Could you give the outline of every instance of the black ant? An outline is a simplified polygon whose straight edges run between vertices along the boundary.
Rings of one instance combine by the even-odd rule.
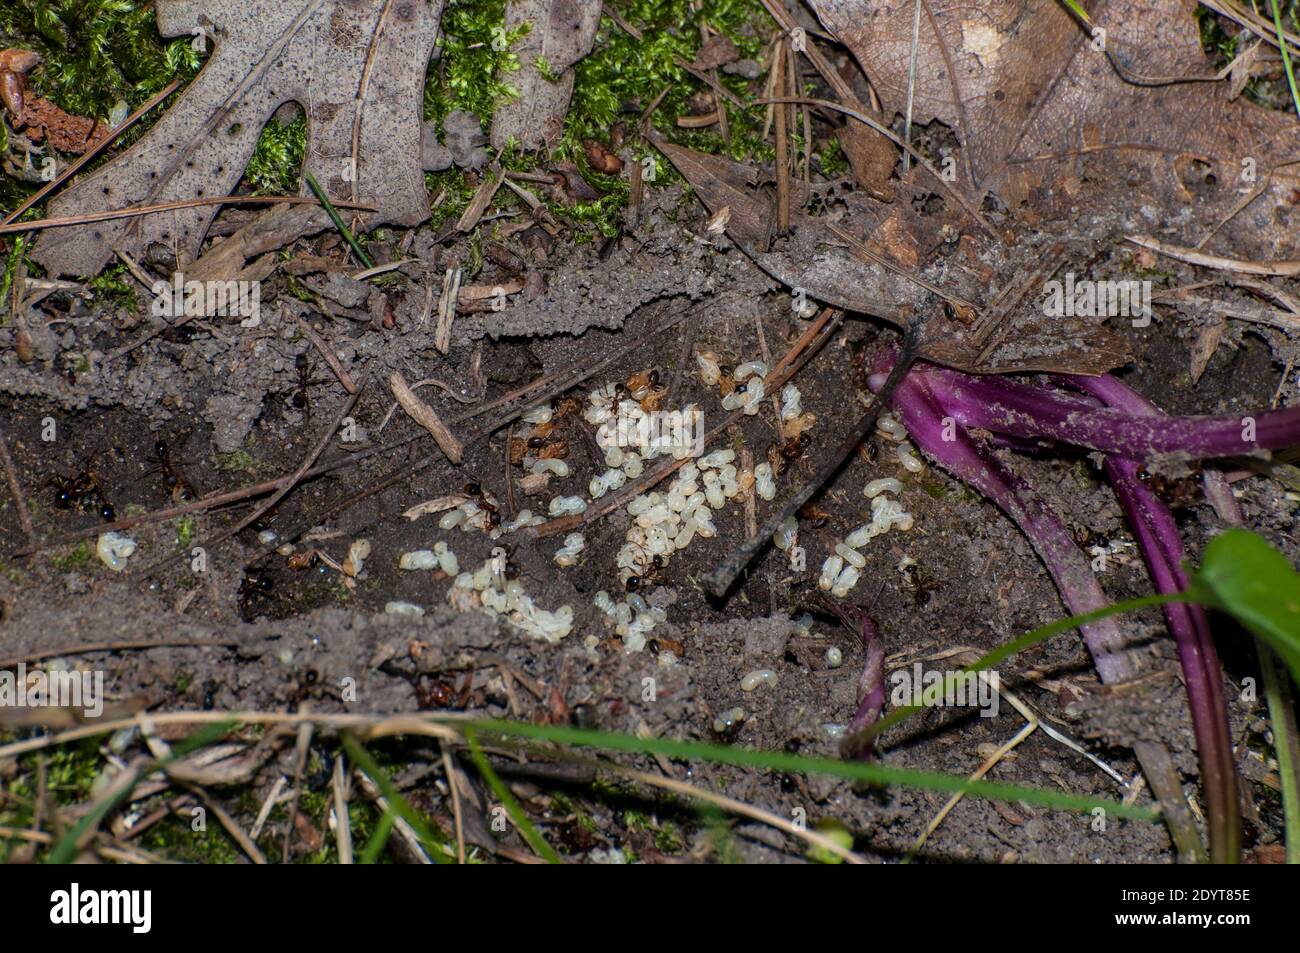
[[[485,512],[489,526],[494,528],[499,526],[502,520],[497,504],[489,498],[478,481],[474,480],[465,484],[463,491],[467,495],[475,498],[475,502],[481,510]]]
[[[908,563],[901,569],[904,580],[903,588],[911,592],[914,607],[922,607],[928,603],[935,588],[922,574],[916,564]]]
[[[255,609],[254,603],[258,600],[266,600],[273,596],[275,588],[274,580],[268,575],[250,570],[244,576],[240,583],[237,599],[241,617],[250,622],[258,613]]]
[[[159,461],[159,468],[164,474],[170,483],[172,500],[177,504],[192,501],[195,497],[192,489],[179,473],[172,460],[170,449],[164,440],[158,440],[155,444],[155,454]]]
[[[114,506],[106,500],[101,484],[100,474],[94,469],[93,460],[76,476],[71,478],[55,475],[51,481],[55,491],[54,505],[61,509],[75,508],[79,511],[94,509],[105,522],[112,522],[117,518]]]

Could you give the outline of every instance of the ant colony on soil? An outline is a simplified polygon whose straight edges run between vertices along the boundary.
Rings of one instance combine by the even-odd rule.
[[[556,494],[545,505],[549,518],[580,517],[591,503],[641,477],[649,460],[668,455],[680,464],[668,488],[633,496],[624,508],[631,521],[615,559],[616,575],[625,595],[619,600],[603,589],[592,598],[627,652],[642,652],[653,629],[668,619],[668,612],[639,591],[695,540],[716,537],[715,513],[753,497],[771,502],[776,497],[778,468],[801,454],[817,417],[802,409],[802,395],[794,384],[786,384],[777,395],[767,395],[768,367],[763,361],[744,361],[727,374],[712,351],[695,354],[700,381],[717,391],[724,411],[758,414],[766,395],[772,401],[783,445],[772,460],[752,464],[729,448],[704,453],[700,413],[693,404],[676,411],[663,411],[667,390],[655,369],[636,373],[623,381],[606,383],[589,392],[585,406],[570,398],[531,410],[520,419],[529,432],[510,441],[510,463],[527,474],[518,482],[527,496],[540,495],[552,481],[572,477],[568,444],[557,435],[561,416],[581,411],[582,418],[596,428],[605,470],[588,479],[587,496]],[[445,541],[400,556],[399,568],[409,571],[439,571],[454,580],[447,597],[452,607],[498,616],[535,638],[554,644],[571,632],[575,614],[570,604],[546,611],[525,590],[500,547],[474,571],[461,571],[458,558]],[[846,597],[858,582],[867,561],[859,550],[891,529],[909,531],[914,520],[899,501],[903,485],[895,478],[880,478],[865,486],[873,518],[837,543],[821,568],[820,587],[838,598]],[[495,498],[474,482],[461,493],[430,500],[405,512],[409,519],[440,511],[439,529],[483,533],[494,540],[548,520],[526,508],[511,520],[503,520]],[[876,426],[881,436],[897,444],[897,463],[911,473],[921,468],[901,422],[886,413]],[[571,568],[583,561],[587,542],[582,532],[569,532],[551,558],[558,567]],[[798,550],[798,521],[792,516],[773,537],[774,545],[793,560]],[[390,601],[385,611],[396,614],[423,614],[418,605]],[[750,691],[776,676],[763,671],[746,680]],[[661,664],[674,663],[672,652],[660,652]],[[594,648],[601,639],[590,634],[587,648]]]

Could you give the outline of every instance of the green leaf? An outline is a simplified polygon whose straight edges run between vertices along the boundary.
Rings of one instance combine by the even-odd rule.
[[[1300,685],[1300,577],[1284,555],[1259,536],[1246,530],[1230,529],[1212,540],[1206,547],[1201,567],[1194,575],[1189,590],[1197,600],[1230,614],[1254,635],[1264,641],[1283,659],[1296,683]]]

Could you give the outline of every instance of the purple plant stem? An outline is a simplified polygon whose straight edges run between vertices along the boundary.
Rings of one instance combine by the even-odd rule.
[[[918,364],[911,374],[921,378],[937,393],[943,394],[943,408],[961,424],[1021,438],[1047,437],[1066,443],[1142,460],[1157,454],[1179,453],[1194,458],[1234,456],[1260,450],[1278,450],[1300,443],[1300,405],[1248,414],[1176,417],[1138,412],[1126,406],[1098,407],[1081,396],[1000,377],[980,377],[930,365]]]
[[[1163,607],[1168,627],[1175,640],[1186,686],[1206,794],[1210,832],[1211,859],[1221,863],[1237,861],[1240,850],[1240,818],[1222,672],[1205,610],[1194,604],[1176,603]],[[1134,532],[1157,591],[1163,593],[1182,592],[1189,584],[1182,567],[1185,553],[1177,523],[1168,507],[1139,477],[1140,463],[1134,459],[1107,454],[1105,465],[1121,505]],[[1071,376],[1066,381],[1110,406],[1135,414],[1160,416],[1159,409],[1111,375],[1096,377]]]
[[[1080,614],[1109,604],[1086,559],[1055,512],[1035,494],[1030,486],[1002,463],[989,446],[957,426],[929,387],[932,377],[915,369],[901,381],[892,401],[915,444],[956,477],[979,490],[1012,518],[1040,555],[1071,613]],[[1137,739],[1132,748],[1154,793],[1162,805],[1169,830],[1179,855],[1184,858],[1204,857],[1168,748],[1159,742]],[[1105,619],[1080,627],[1102,683],[1115,684],[1134,677],[1134,668],[1115,620]],[[870,385],[878,389],[893,360],[892,353],[878,353]],[[1090,406],[1086,398],[1062,393],[1062,399],[1073,401],[1080,410]]]
[[[1022,478],[1011,472],[985,444],[958,427],[948,428],[943,421],[948,416],[929,388],[926,378],[913,372],[897,388],[893,402],[914,442],[954,476],[974,487],[1005,511],[1020,527],[1045,563],[1070,611],[1077,614],[1100,608],[1109,604],[1083,553],[1078,548],[1065,525]],[[1084,639],[1103,682],[1110,683],[1126,680],[1135,674],[1122,636],[1114,619],[1104,619],[1082,627]]]
[[[874,622],[865,611],[854,608],[853,615],[856,616],[866,659],[858,684],[859,705],[849,724],[848,735],[854,735],[874,723],[878,718],[883,708],[885,696],[884,679],[884,663],[885,655],[883,643],[879,636]]]

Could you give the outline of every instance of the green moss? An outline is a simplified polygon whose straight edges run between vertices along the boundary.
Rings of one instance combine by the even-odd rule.
[[[108,267],[88,282],[90,288],[94,291],[97,298],[107,301],[116,307],[123,308],[134,312],[139,307],[135,287],[129,282],[129,274],[125,264],[119,263]]]
[[[292,122],[286,124],[272,118],[263,129],[253,155],[245,170],[245,178],[251,184],[256,195],[284,195],[298,192],[301,182],[301,172],[306,149],[307,120],[304,113]]]
[[[211,864],[238,864],[244,856],[239,847],[209,810],[204,820],[204,829],[198,831],[192,830],[192,816],[184,811],[179,815],[171,815],[153,825],[139,837],[140,846],[170,861]]]
[[[213,462],[216,469],[228,472],[251,472],[257,468],[257,462],[246,450],[240,450],[229,452],[217,452],[213,454]]]
[[[0,8],[0,42],[38,52],[45,62],[30,76],[30,89],[73,114],[107,120],[115,107],[136,108],[175,78],[191,78],[201,66],[203,54],[193,49],[189,37],[166,41],[157,30],[153,3],[143,0],[7,0]]]
[[[498,103],[518,97],[519,90],[508,82],[509,76],[520,68],[518,55],[510,48],[529,31],[527,26],[509,31],[505,31],[505,0],[452,0],[444,10],[438,42],[440,57],[431,66],[425,87],[424,104],[425,118],[441,122],[450,111],[458,109],[474,113],[482,120],[489,121]]]
[[[51,566],[58,572],[67,573],[86,569],[93,563],[96,557],[94,549],[88,541],[82,541],[67,553],[54,555],[50,557]]]
[[[34,94],[48,99],[69,113],[109,122],[115,111],[134,110],[174,79],[188,80],[197,73],[206,54],[194,50],[189,37],[166,41],[157,31],[153,3],[143,0],[6,0],[0,7],[0,48],[15,47],[37,52],[44,61],[29,76],[29,88]],[[0,175],[0,208],[13,208],[35,188]],[[118,145],[130,145],[162,114],[157,109],[124,134]]]

